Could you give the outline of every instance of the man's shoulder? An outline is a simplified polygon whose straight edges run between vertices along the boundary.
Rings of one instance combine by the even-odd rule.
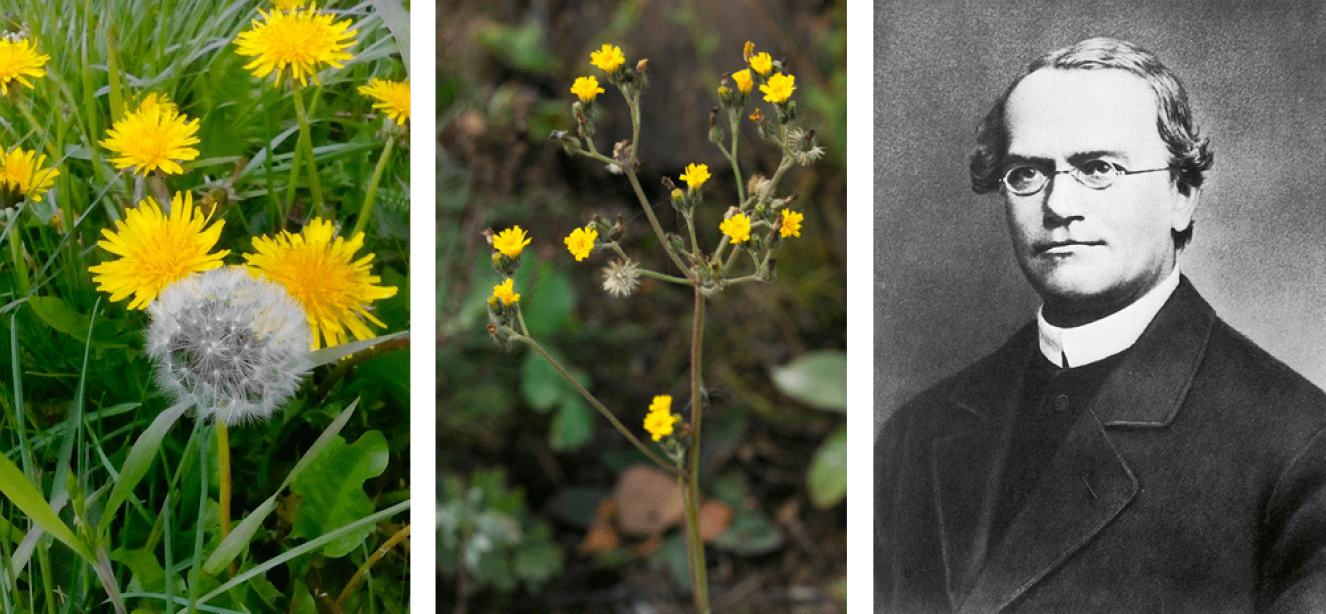
[[[1211,332],[1200,374],[1200,384],[1215,387],[1232,401],[1256,402],[1263,406],[1283,406],[1296,409],[1304,414],[1302,418],[1316,422],[1326,421],[1326,393],[1318,386],[1221,319],[1217,318]]]
[[[1033,321],[1018,330],[996,350],[937,382],[912,397],[896,409],[891,416],[891,422],[910,421],[917,415],[935,418],[939,417],[938,408],[949,406],[962,407],[966,398],[987,400],[1008,390],[1020,380],[1020,375],[1036,346],[1036,329]]]

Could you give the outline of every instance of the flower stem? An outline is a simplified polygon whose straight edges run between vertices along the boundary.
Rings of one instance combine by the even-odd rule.
[[[526,344],[536,352],[565,379],[619,431],[638,449],[651,460],[670,473],[677,474],[678,470],[671,464],[665,462],[647,447],[633,434],[596,398],[585,389],[539,344],[533,339],[526,335],[515,335],[514,339]]]
[[[363,231],[372,212],[377,190],[386,165],[394,146],[395,139],[394,135],[389,135],[381,155],[375,168],[366,193],[364,202],[353,230],[350,236],[354,237]]]
[[[220,525],[220,536],[223,541],[230,532],[231,524],[231,510],[232,484],[230,466],[230,450],[227,425],[221,421],[216,421],[217,450],[219,470],[219,503]],[[237,571],[233,560],[228,573],[232,576]]]
[[[320,209],[324,203],[311,139],[311,132],[306,109],[302,97],[302,93],[296,89],[293,93],[300,134],[298,141],[308,159],[308,169],[309,185],[312,195],[314,209]]]
[[[690,285],[693,283],[689,280],[672,276],[646,269],[640,269],[640,273],[645,276],[664,281],[685,285]]]
[[[695,305],[692,335],[691,378],[691,436],[690,448],[687,453],[687,473],[685,481],[686,537],[695,553],[692,565],[692,588],[697,614],[709,614],[709,605],[704,546],[698,520],[699,494],[698,484],[699,478],[698,474],[702,432],[701,428],[705,401],[705,393],[702,386],[702,343],[705,318],[705,299],[699,287],[694,288]]]
[[[23,254],[20,215],[22,207],[13,209],[14,214],[10,217],[8,230],[12,255],[14,264],[14,275],[16,287],[19,296],[27,296],[29,288],[28,272]]]

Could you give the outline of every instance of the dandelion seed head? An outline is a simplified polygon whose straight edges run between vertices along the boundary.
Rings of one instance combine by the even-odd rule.
[[[211,419],[232,426],[266,419],[294,395],[312,365],[309,356],[310,330],[302,307],[281,285],[255,277],[241,267],[226,267],[193,274],[169,285],[147,308],[153,319],[147,333],[146,351],[156,366],[156,382],[178,402],[193,401],[199,419]]]

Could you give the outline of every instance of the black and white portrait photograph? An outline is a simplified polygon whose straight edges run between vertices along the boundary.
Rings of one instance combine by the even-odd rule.
[[[889,613],[1162,612],[1326,612],[1326,282],[1326,6],[1319,2],[928,2],[883,0],[874,5],[874,608]]]

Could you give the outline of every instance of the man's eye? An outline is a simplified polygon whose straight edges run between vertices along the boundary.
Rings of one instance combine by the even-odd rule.
[[[1111,176],[1115,174],[1115,167],[1111,163],[1098,159],[1085,162],[1080,168],[1083,174],[1091,177],[1100,178]]]
[[[1044,174],[1038,168],[1027,166],[1013,167],[1007,172],[1005,177],[1007,182],[1016,189],[1020,187],[1032,185],[1036,184],[1044,178]]]

